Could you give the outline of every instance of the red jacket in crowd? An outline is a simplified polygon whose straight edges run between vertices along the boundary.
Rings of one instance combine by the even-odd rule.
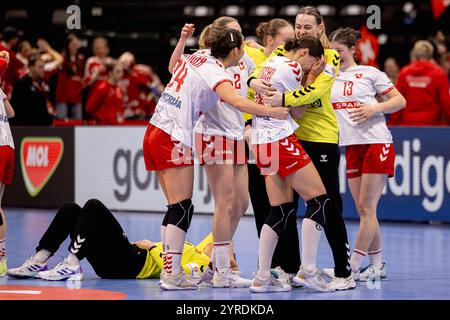
[[[397,80],[396,87],[405,98],[407,103],[405,108],[397,112],[392,114],[388,124],[393,125],[418,126],[429,126],[450,125],[450,101],[449,84],[448,79],[442,68],[429,61],[420,60],[412,63],[406,66],[401,70]]]
[[[86,107],[86,111],[96,120],[98,124],[109,125],[116,125],[123,122],[124,105],[123,104],[123,91],[119,86],[110,84],[107,80],[101,80],[98,84],[91,92],[88,99]]]
[[[56,89],[56,101],[62,103],[77,104],[82,103],[82,96],[83,82],[85,62],[85,58],[82,54],[78,54],[78,60],[75,56],[71,56],[70,61],[68,57],[64,54],[64,61],[60,70],[58,74],[58,79]]]
[[[9,54],[9,66],[4,75],[4,77],[2,80],[1,87],[7,96],[10,96],[12,92],[14,83],[20,79],[20,70],[25,66],[22,62],[16,58],[15,52],[9,49],[0,43],[0,51],[7,51]]]

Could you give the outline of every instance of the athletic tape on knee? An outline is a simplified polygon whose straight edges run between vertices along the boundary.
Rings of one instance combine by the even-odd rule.
[[[326,223],[326,212],[329,208],[331,199],[326,195],[321,195],[311,199],[307,201],[307,205],[306,212],[304,217],[312,220],[316,222],[316,226],[320,231]]]
[[[168,219],[167,224],[172,224],[176,226],[186,232],[190,225],[194,209],[191,199],[188,199],[172,205],[169,205],[168,213]]]
[[[266,219],[265,223],[274,230],[279,237],[283,233],[286,227],[289,217],[294,216],[296,212],[294,203],[285,203],[279,206],[271,207],[270,213]]]

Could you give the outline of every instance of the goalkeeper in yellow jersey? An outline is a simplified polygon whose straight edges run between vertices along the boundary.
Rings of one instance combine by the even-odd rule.
[[[49,280],[83,280],[83,273],[80,261],[86,258],[99,277],[109,279],[138,279],[159,278],[164,265],[162,257],[162,246],[160,242],[155,243],[149,240],[141,240],[131,244],[124,231],[109,209],[97,199],[88,200],[83,208],[74,203],[67,203],[60,208],[39,242],[34,255],[27,260],[19,267],[7,270],[8,276],[21,279],[32,278],[37,278]],[[210,262],[213,246],[212,234],[209,234],[196,246],[188,242],[184,244],[182,260],[182,266],[185,273],[194,281],[198,282],[203,281],[208,283],[213,274]],[[70,235],[69,256],[51,270],[47,270],[47,261],[58,249],[68,236]],[[241,278],[237,270],[237,264],[234,256],[230,255],[234,287],[247,287],[251,286],[251,280]]]

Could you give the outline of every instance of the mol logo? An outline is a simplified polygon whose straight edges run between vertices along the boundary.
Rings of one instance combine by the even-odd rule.
[[[63,154],[64,146],[62,138],[50,137],[25,137],[21,143],[20,156],[22,173],[25,185],[28,192],[34,198],[43,188],[52,176],[59,164]]]

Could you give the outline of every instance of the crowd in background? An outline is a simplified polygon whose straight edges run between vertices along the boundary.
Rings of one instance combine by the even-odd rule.
[[[81,53],[81,40],[74,34],[68,34],[62,52],[55,51],[45,39],[38,39],[35,47],[14,28],[6,27],[1,35],[0,50],[9,51],[10,59],[9,65],[0,85],[9,98],[15,110],[15,117],[11,119],[11,125],[25,125],[80,124],[85,123],[110,125],[125,124],[138,121],[148,121],[153,113],[158,99],[164,88],[157,74],[147,65],[137,64],[134,55],[130,52],[125,52],[116,59],[109,56],[109,48],[107,39],[103,37],[96,37],[92,43],[92,56],[88,58]]]
[[[26,125],[79,124],[83,123],[112,125],[129,123],[136,120],[147,121],[151,118],[158,99],[164,88],[158,76],[150,66],[137,64],[134,55],[130,52],[125,52],[116,59],[109,56],[109,48],[107,38],[97,37],[92,42],[92,57],[86,58],[80,51],[80,39],[74,34],[68,34],[62,52],[58,52],[44,39],[38,39],[35,47],[13,27],[6,27],[1,35],[0,50],[7,50],[11,56],[9,66],[0,86],[10,99],[16,113],[15,118],[11,119],[11,125]],[[393,56],[384,60],[384,70],[408,102],[406,108],[391,115],[388,124],[393,125],[428,126],[450,125],[450,98],[449,83],[450,55],[445,44],[445,35],[439,31],[433,39],[417,41],[410,53],[410,64],[400,68]]]

